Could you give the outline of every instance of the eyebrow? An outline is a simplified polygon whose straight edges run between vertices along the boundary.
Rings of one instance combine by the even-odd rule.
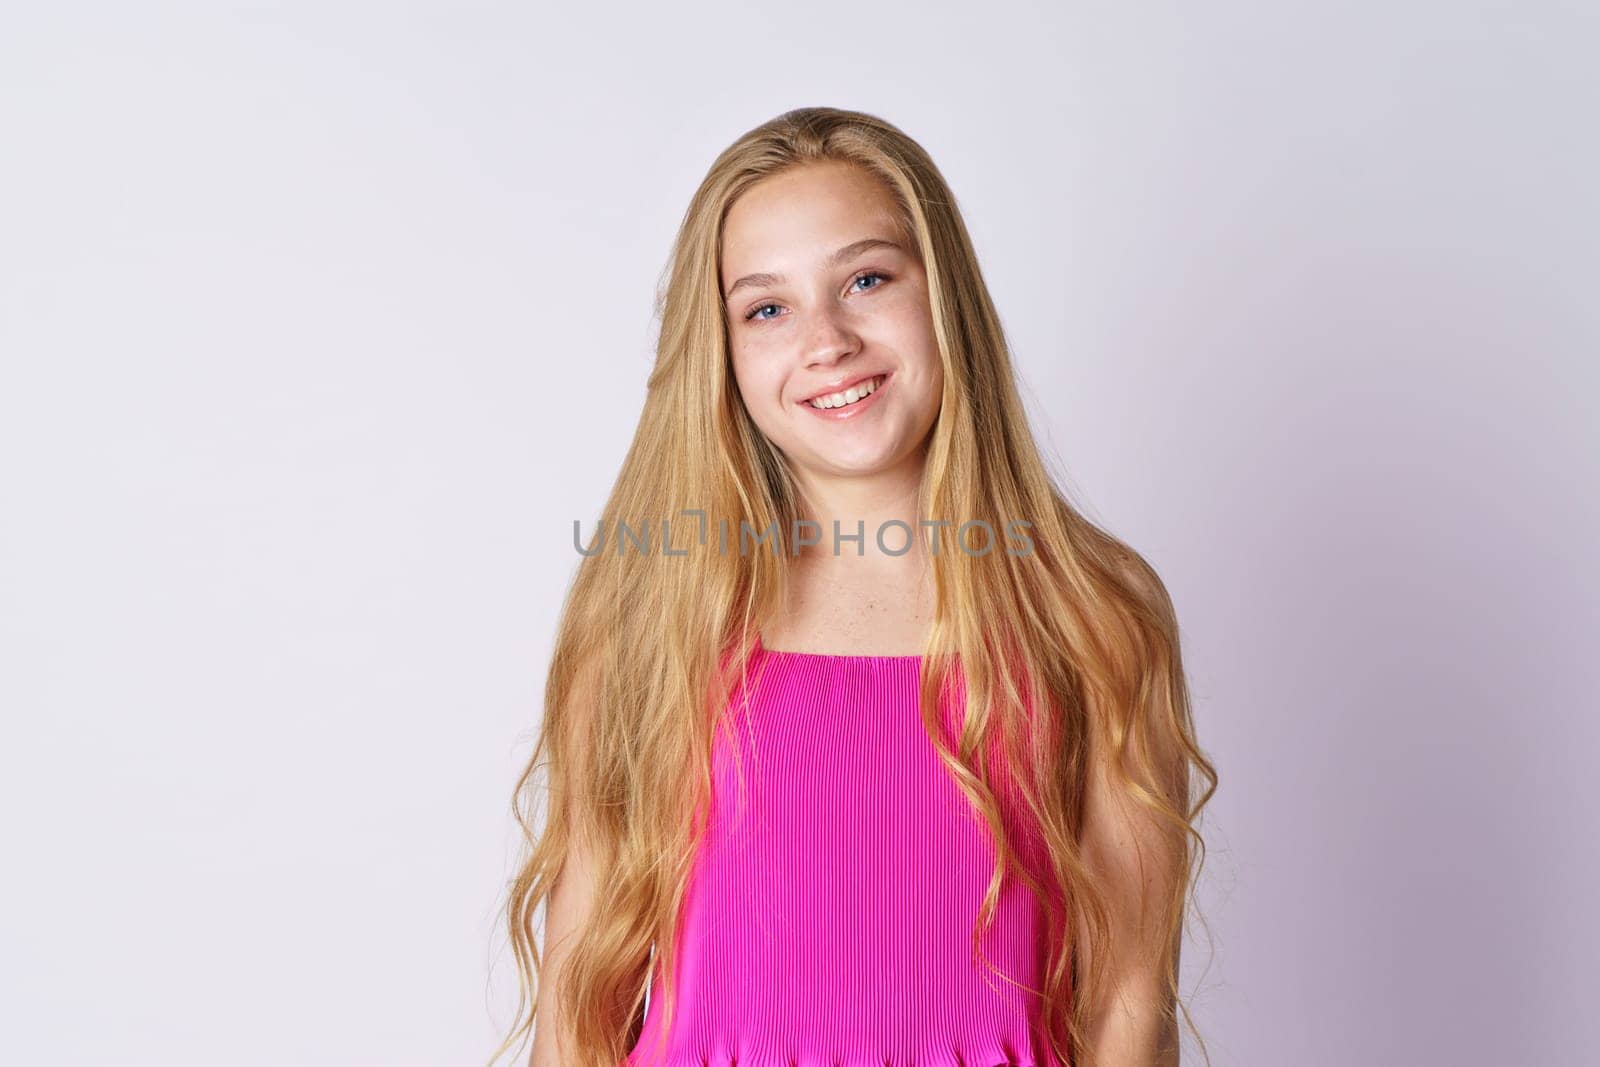
[[[827,261],[829,266],[835,266],[868,250],[880,248],[895,250],[904,254],[905,250],[896,242],[876,237],[867,237],[842,247],[832,254]],[[773,286],[784,282],[784,276],[780,274],[761,272],[746,275],[733,282],[724,294],[724,300],[729,299],[741,287]]]

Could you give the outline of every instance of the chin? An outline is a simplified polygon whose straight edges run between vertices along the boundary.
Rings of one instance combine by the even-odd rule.
[[[881,453],[865,454],[858,452],[847,454],[834,455],[818,452],[817,459],[828,471],[839,474],[854,476],[865,476],[877,474],[893,468],[897,463],[892,451],[886,450]]]

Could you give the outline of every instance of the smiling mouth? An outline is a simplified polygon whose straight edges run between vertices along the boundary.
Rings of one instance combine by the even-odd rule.
[[[888,375],[880,374],[866,381],[839,392],[811,398],[805,401],[807,405],[820,410],[829,410],[847,407],[859,402],[876,391],[884,382]]]

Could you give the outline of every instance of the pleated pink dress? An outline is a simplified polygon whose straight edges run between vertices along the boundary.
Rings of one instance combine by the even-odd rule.
[[[1062,1067],[1035,1025],[1042,979],[1044,916],[1032,892],[1008,876],[994,923],[980,941],[987,960],[1024,989],[1007,982],[972,957],[972,930],[996,860],[984,827],[941,765],[917,710],[920,657],[832,655],[768,650],[756,639],[746,704],[737,691],[728,711],[736,747],[722,727],[716,733],[710,829],[697,853],[680,922],[674,1016],[666,1025],[659,968],[649,990],[642,1032],[626,1063],[635,1067]],[[951,730],[959,713],[947,698],[942,707]],[[735,764],[743,769],[742,804]]]

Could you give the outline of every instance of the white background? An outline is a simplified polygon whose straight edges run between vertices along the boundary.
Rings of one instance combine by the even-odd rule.
[[[926,145],[956,190],[1009,333],[1040,435],[1081,506],[1152,559],[1178,602],[1203,742],[1223,775],[1184,988],[1217,1064],[1575,1064],[1593,1051],[1597,937],[1597,483],[1597,14],[1580,3],[1220,3],[1200,4],[779,5],[5,4],[0,24],[0,841],[0,1059],[15,1064],[462,1065],[482,1063],[509,1017],[512,971],[496,915],[514,854],[509,794],[533,736],[556,613],[575,564],[571,521],[593,522],[631,436],[649,369],[654,288],[691,192],[716,152],[752,125],[801,104],[855,107],[886,117]]]

